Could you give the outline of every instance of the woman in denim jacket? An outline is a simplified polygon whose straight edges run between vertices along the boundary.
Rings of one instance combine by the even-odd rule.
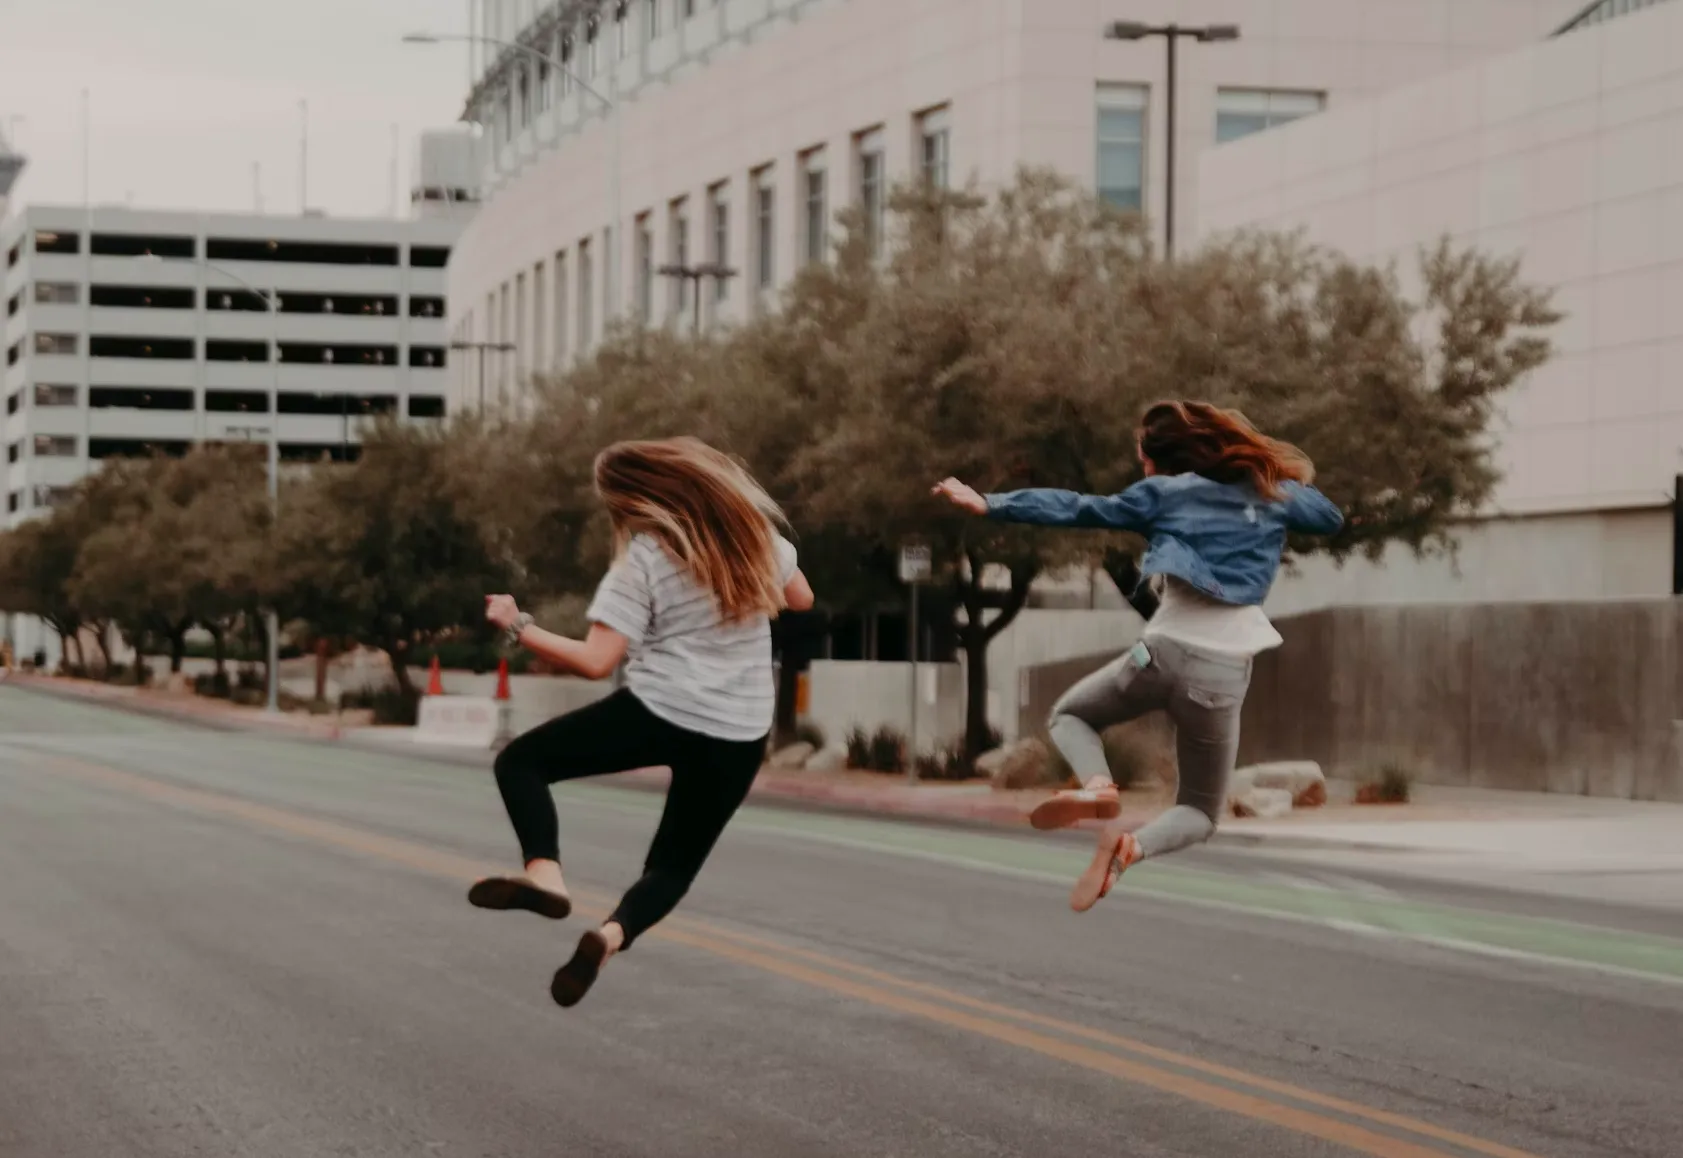
[[[1313,465],[1297,448],[1258,433],[1241,414],[1199,402],[1167,402],[1150,407],[1141,422],[1137,447],[1146,477],[1120,494],[1104,497],[1042,488],[983,496],[954,478],[940,483],[935,491],[969,512],[1003,521],[1062,527],[1114,529],[1137,533],[1149,540],[1140,573],[1158,588],[1161,601],[1139,644],[1111,664],[1074,685],[1053,707],[1049,736],[1085,786],[1045,801],[1030,818],[1038,829],[1062,828],[1089,818],[1109,819],[1092,862],[1071,893],[1071,908],[1084,912],[1109,892],[1119,874],[1133,863],[1205,841],[1215,830],[1237,754],[1241,710],[1255,655],[1282,642],[1260,606],[1273,584],[1289,533],[1332,535],[1344,525],[1341,511],[1311,485]],[[1166,710],[1176,726],[1179,781],[1175,805],[1133,834],[1121,829],[1119,797],[1099,737],[1103,730],[1155,710]]]

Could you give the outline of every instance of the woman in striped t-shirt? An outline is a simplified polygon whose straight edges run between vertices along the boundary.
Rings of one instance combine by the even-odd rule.
[[[514,740],[496,759],[495,775],[526,860],[524,874],[480,880],[468,893],[471,904],[494,910],[523,909],[561,920],[572,908],[560,868],[557,815],[548,787],[560,781],[646,767],[670,767],[672,784],[642,875],[603,926],[585,933],[572,959],[556,973],[550,992],[563,1007],[582,1000],[605,962],[670,912],[689,888],[723,829],[743,801],[761,764],[775,708],[769,619],[784,609],[805,610],[813,605],[812,591],[796,565],[796,549],[774,529],[782,512],[736,461],[695,439],[619,443],[598,456],[595,483],[614,527],[617,558],[587,613],[592,627],[582,642],[538,629],[507,594],[487,597],[487,617],[519,643],[558,667],[593,680],[607,677],[625,660],[625,687],[605,699],[542,725]]]

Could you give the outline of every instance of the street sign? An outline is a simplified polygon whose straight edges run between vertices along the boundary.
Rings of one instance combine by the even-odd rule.
[[[930,547],[923,545],[908,544],[902,546],[899,558],[899,577],[901,582],[912,584],[928,581],[932,573],[932,561]]]

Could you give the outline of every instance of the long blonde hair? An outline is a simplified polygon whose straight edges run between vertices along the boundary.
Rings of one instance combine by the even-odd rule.
[[[784,523],[781,509],[737,461],[694,437],[620,442],[602,451],[595,461],[595,484],[614,528],[617,555],[636,533],[652,535],[697,584],[712,592],[721,617],[732,622],[759,614],[776,615],[785,605],[776,548],[776,525]]]

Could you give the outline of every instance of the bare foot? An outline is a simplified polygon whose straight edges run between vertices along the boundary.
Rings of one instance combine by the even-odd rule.
[[[534,860],[528,863],[524,875],[487,878],[476,883],[469,891],[468,900],[476,907],[499,911],[521,910],[533,912],[553,920],[564,919],[571,914],[572,905],[558,863],[552,860]]]
[[[1132,833],[1121,831],[1113,824],[1105,829],[1099,839],[1093,860],[1074,886],[1070,899],[1071,908],[1078,913],[1088,911],[1109,892],[1123,871],[1141,859],[1142,855],[1138,842]]]

